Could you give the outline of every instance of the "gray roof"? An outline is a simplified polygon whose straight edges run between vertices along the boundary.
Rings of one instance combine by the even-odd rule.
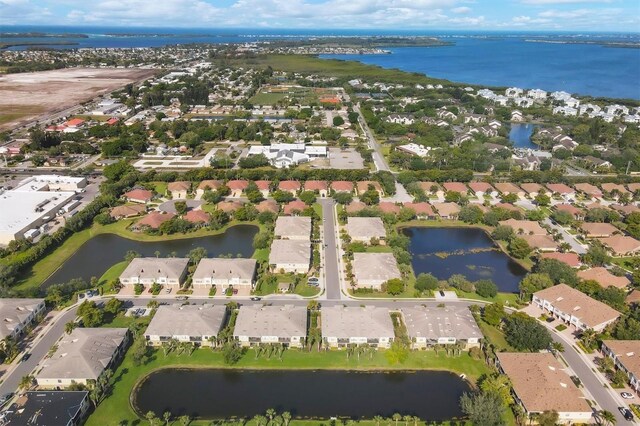
[[[303,216],[279,216],[276,221],[274,235],[278,237],[287,238],[310,238],[311,234],[311,218]]]
[[[392,253],[354,253],[353,266],[353,271],[357,281],[364,280],[380,280],[387,281],[396,278],[401,278],[401,274],[397,265],[396,259]]]
[[[189,260],[188,258],[163,258],[147,257],[145,258],[134,258],[122,273],[121,277],[129,278],[134,276],[145,279],[151,279],[162,276],[171,279],[179,279],[187,267]]]
[[[191,336],[195,337],[208,336],[216,336],[223,327],[226,315],[226,307],[222,305],[195,305],[173,306],[164,305],[159,307],[145,332],[145,336]]]
[[[272,242],[270,251],[269,260],[270,265],[290,263],[297,264],[310,264],[311,260],[311,244],[309,240],[277,240],[277,239]]]
[[[245,305],[240,308],[236,321],[234,329],[234,336],[244,336],[253,337],[272,336],[283,337],[306,336],[307,330],[307,309],[303,306],[283,305],[285,306],[267,306]]]
[[[450,337],[465,340],[471,338],[482,338],[482,334],[470,310],[466,307],[459,306],[435,307],[416,306],[412,307],[403,307],[401,310],[409,337],[413,338],[418,337],[422,337],[435,340],[439,338]]]
[[[14,299],[4,298],[0,298],[0,339],[3,339],[11,335],[14,329],[19,325],[25,322],[29,316],[35,311],[40,304],[44,302],[44,299],[38,299],[18,298]]]
[[[369,239],[373,237],[378,238],[384,238],[386,235],[386,231],[382,219],[378,217],[349,217],[346,227],[348,234],[353,238],[364,238]]]
[[[128,328],[75,328],[70,335],[65,335],[58,343],[58,348],[50,358],[45,358],[43,367],[36,377],[44,379],[97,379],[110,362],[115,352],[125,339],[128,332]]]
[[[193,275],[193,280],[206,278],[223,279],[231,280],[235,278],[251,280],[255,274],[257,263],[256,259],[230,258],[203,258],[200,261]]]
[[[323,307],[321,308],[321,315],[322,333],[323,337],[349,338],[353,337],[376,338],[385,337],[394,338],[394,329],[388,308],[382,308],[373,306],[359,307],[347,307],[343,306]]]

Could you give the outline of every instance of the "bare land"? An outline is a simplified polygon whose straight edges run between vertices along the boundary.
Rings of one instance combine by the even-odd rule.
[[[24,125],[36,120],[42,120],[48,115],[57,113],[106,93],[120,88],[129,83],[134,83],[152,76],[157,70],[141,69],[109,69],[72,68],[66,69],[29,73],[0,75],[0,131]]]

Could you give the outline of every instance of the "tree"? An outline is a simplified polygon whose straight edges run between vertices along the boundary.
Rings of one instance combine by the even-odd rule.
[[[73,330],[77,327],[77,323],[74,321],[70,321],[65,324],[65,333],[67,334],[71,334]]]
[[[380,198],[378,191],[374,189],[369,189],[360,195],[360,201],[370,206],[379,204]]]
[[[458,217],[461,221],[472,224],[480,223],[483,219],[483,213],[481,209],[477,206],[473,205],[474,206],[469,205],[462,207],[459,213]]]
[[[290,412],[286,411],[284,412],[283,412],[281,416],[282,416],[284,422],[284,426],[288,426],[291,420],[292,416]]]
[[[420,273],[416,279],[415,286],[417,290],[422,292],[428,290],[434,290],[438,288],[438,279],[429,273]]]
[[[184,201],[176,201],[174,204],[177,213],[181,216],[187,213],[187,203]]]
[[[98,307],[94,301],[85,301],[78,307],[77,314],[81,319],[84,327],[96,327],[102,324],[104,317],[104,311]]]
[[[532,249],[527,242],[527,241],[519,237],[514,237],[509,241],[507,249],[512,256],[518,259],[522,259],[528,256],[532,251]]]
[[[493,426],[501,426],[503,423],[502,418],[505,408],[498,396],[490,393],[479,392],[471,393],[464,392],[460,400],[460,406],[464,414],[468,417],[472,425]]]
[[[476,293],[482,297],[491,298],[496,296],[498,290],[497,285],[490,280],[480,280],[474,283],[475,287]]]
[[[400,279],[395,278],[397,279],[393,279],[386,281],[385,286],[386,292],[392,295],[397,295],[401,293],[404,289],[404,282]]]
[[[493,375],[485,376],[480,383],[480,388],[483,393],[490,393],[499,397],[503,405],[507,406],[512,404],[514,401],[511,392],[511,387],[509,379],[506,375],[494,374]]]
[[[181,425],[183,426],[187,426],[191,423],[191,419],[189,415],[183,415],[178,418],[178,419]]]
[[[402,420],[402,415],[398,413],[394,413],[392,416],[392,420],[395,422],[395,426],[397,426],[398,422],[398,421]]]
[[[607,410],[602,410],[598,412],[598,416],[605,425],[614,425],[618,422],[614,414]]]
[[[553,410],[546,410],[538,415],[536,420],[540,426],[554,426],[558,423],[559,415],[557,411]]]
[[[119,161],[119,162],[105,166],[103,170],[103,174],[109,181],[114,182],[118,182],[127,174],[135,172],[135,168],[127,161]]]
[[[611,259],[605,248],[599,243],[592,243],[586,253],[584,254],[583,259],[585,262],[593,266],[603,266],[608,263],[609,263]]]
[[[34,381],[34,377],[30,375],[27,375],[22,377],[19,383],[19,389],[24,390],[28,390],[33,385]]]
[[[333,196],[333,198],[338,204],[345,205],[349,204],[352,202],[353,198],[352,194],[347,192],[336,192]]]
[[[484,307],[482,311],[482,316],[483,320],[489,324],[494,326],[498,326],[506,316],[505,312],[504,307],[501,303],[493,303]]]
[[[333,117],[333,125],[336,126],[340,126],[344,124],[344,120],[341,116],[337,115]]]
[[[535,273],[546,274],[554,284],[564,283],[571,286],[575,286],[578,282],[578,278],[575,269],[567,264],[556,259],[541,259],[534,268]]]
[[[150,411],[145,414],[145,418],[150,424],[151,425],[155,425],[158,420],[155,413],[152,411]]]
[[[549,196],[543,193],[539,193],[534,199],[535,204],[539,206],[547,206],[550,204],[551,200]]]
[[[530,296],[536,292],[553,286],[553,282],[547,274],[543,273],[528,273],[522,280],[519,284],[520,296],[523,299]]]
[[[104,311],[113,315],[116,315],[121,310],[123,306],[123,302],[121,300],[114,298],[112,298],[108,301],[107,301],[104,307]]]
[[[516,312],[505,317],[505,324],[504,328],[506,341],[517,350],[524,351],[529,351],[533,352],[548,348],[552,340],[551,336],[546,328],[535,319],[522,312]]]
[[[405,362],[409,355],[409,351],[407,347],[403,343],[398,340],[394,340],[389,349],[385,351],[385,357],[390,365],[401,364]]]
[[[458,289],[464,292],[473,292],[475,289],[474,284],[467,280],[465,276],[461,274],[453,274],[447,281],[450,286]]]
[[[316,202],[316,196],[315,192],[311,191],[303,191],[299,196],[300,200],[304,202],[305,204],[310,206]]]
[[[165,421],[165,425],[168,426],[172,416],[170,412],[169,411],[165,411],[163,414],[163,420]]]
[[[236,363],[241,359],[243,354],[243,350],[237,343],[233,342],[227,342],[223,347],[223,359],[226,365],[232,365]]]

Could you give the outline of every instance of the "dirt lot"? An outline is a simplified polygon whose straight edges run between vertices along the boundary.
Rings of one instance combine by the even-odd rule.
[[[26,124],[36,119],[41,120],[47,116],[64,110],[103,94],[122,87],[126,84],[142,80],[154,74],[155,70],[139,69],[107,69],[74,68],[41,72],[0,75],[0,131]]]

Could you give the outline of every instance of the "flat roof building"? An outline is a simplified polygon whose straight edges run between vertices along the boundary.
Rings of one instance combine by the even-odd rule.
[[[97,380],[105,369],[112,368],[116,361],[124,352],[129,339],[128,328],[75,328],[69,335],[65,335],[57,344],[57,348],[51,357],[45,358],[41,370],[35,375],[38,386],[48,388],[67,387],[73,384],[87,384],[89,380]]]
[[[90,406],[88,391],[28,391],[6,410],[3,425],[10,426],[40,425],[45,426],[76,426],[81,424]]]
[[[351,237],[352,241],[356,241],[366,243],[370,243],[373,238],[380,240],[386,239],[386,231],[382,219],[378,217],[348,217],[346,228],[348,235]]]
[[[294,347],[299,347],[303,346],[307,331],[307,307],[290,305],[278,306],[265,306],[243,305],[240,309],[236,319],[233,336],[242,346],[254,346],[263,343],[274,343]]]
[[[57,175],[37,175],[35,176],[29,177],[19,182],[15,189],[23,191],[69,191],[73,192],[78,191],[87,186],[87,179],[84,177],[77,177]]]
[[[336,348],[343,348],[350,344],[362,345],[367,344],[373,347],[389,348],[395,336],[393,324],[390,314],[389,309],[374,306],[358,307],[335,306],[329,307],[322,306],[321,311],[321,325],[324,344]]]
[[[357,287],[362,288],[372,288],[380,290],[384,283],[392,279],[400,279],[401,275],[395,258],[392,253],[355,253],[352,264],[355,282]]]
[[[435,345],[462,343],[466,347],[477,346],[483,336],[470,310],[466,307],[451,306],[441,307],[413,306],[415,307],[403,307],[401,311],[406,328],[414,349],[420,349]]]
[[[173,306],[163,305],[158,308],[144,334],[147,341],[152,345],[159,345],[172,339],[182,342],[191,342],[198,345],[208,346],[212,344],[211,337],[215,338],[224,327],[226,316],[226,307],[222,305],[195,305]]]
[[[528,416],[541,413],[545,411],[557,411],[560,423],[591,423],[592,410],[585,397],[574,383],[563,365],[550,352],[540,353],[513,353],[501,352],[496,354],[500,368],[510,379],[517,402],[522,406]]]
[[[302,216],[281,216],[276,219],[274,234],[277,237],[294,240],[309,240],[311,236],[312,222],[310,217]]]

